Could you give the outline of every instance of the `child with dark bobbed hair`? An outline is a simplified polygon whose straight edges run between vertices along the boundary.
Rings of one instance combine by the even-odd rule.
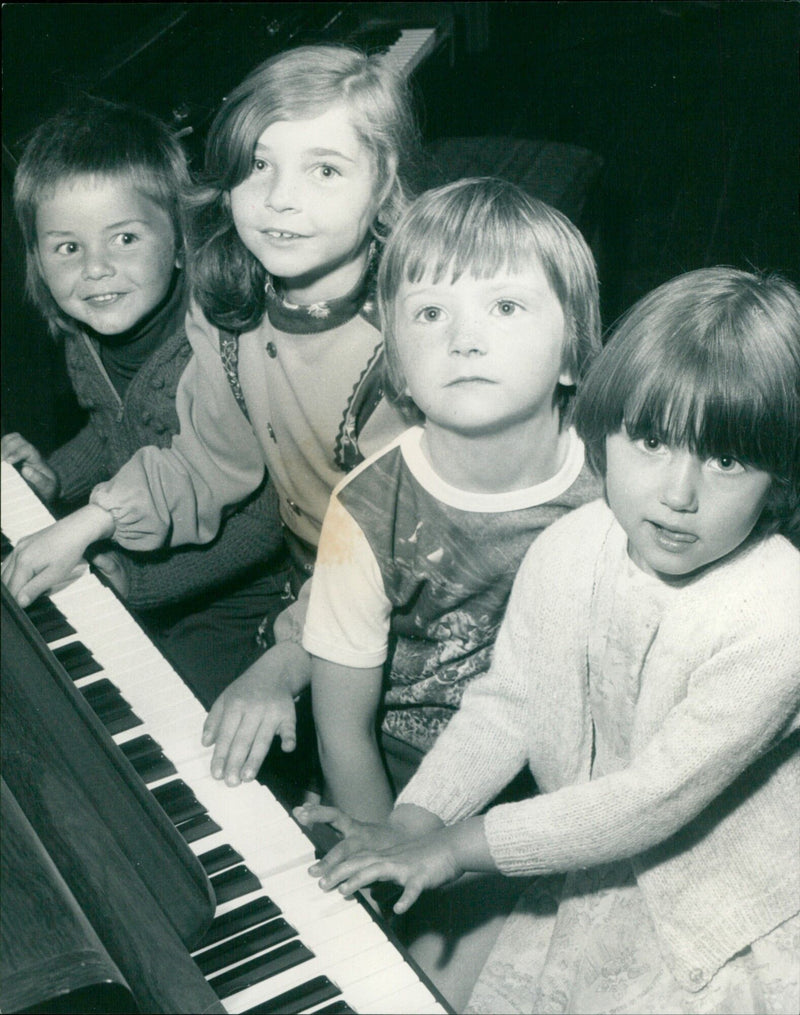
[[[684,275],[659,287],[627,313],[590,370],[576,404],[576,427],[605,483],[605,497],[556,521],[537,539],[520,567],[489,673],[468,686],[461,705],[382,825],[363,825],[323,807],[298,810],[301,821],[332,820],[347,837],[313,868],[325,888],[351,892],[378,879],[405,885],[395,910],[405,912],[421,894],[475,870],[532,878],[482,966],[462,968],[454,1007],[473,1012],[795,1012],[800,989],[800,884],[797,854],[800,705],[800,553],[779,531],[796,521],[800,481],[800,293],[782,278],[713,267]],[[527,764],[541,792],[527,800],[485,808],[508,778]]]

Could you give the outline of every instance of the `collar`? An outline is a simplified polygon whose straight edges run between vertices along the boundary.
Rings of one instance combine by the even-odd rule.
[[[280,331],[291,334],[319,333],[339,327],[361,313],[370,320],[375,308],[375,293],[378,262],[377,245],[373,240],[366,265],[361,277],[353,289],[345,296],[308,305],[300,305],[291,303],[275,289],[272,279],[268,278],[265,289],[266,297],[266,310],[271,324]]]

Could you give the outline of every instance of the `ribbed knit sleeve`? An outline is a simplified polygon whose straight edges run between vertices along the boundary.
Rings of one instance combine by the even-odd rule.
[[[254,497],[224,520],[215,541],[201,546],[187,546],[160,553],[122,555],[129,582],[128,604],[135,608],[146,609],[177,603],[221,586],[246,574],[257,576],[267,574],[284,548],[283,533],[276,492],[270,482],[266,482]]]
[[[73,501],[86,496],[96,484],[108,478],[108,474],[105,464],[105,455],[106,449],[94,426],[90,422],[71,439],[51,454],[46,463],[54,470],[59,480],[59,498],[65,501]]]

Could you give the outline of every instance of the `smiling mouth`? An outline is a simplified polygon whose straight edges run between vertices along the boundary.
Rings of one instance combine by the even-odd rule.
[[[107,305],[117,301],[127,294],[122,292],[114,292],[94,295],[85,297],[83,301],[98,306]]]
[[[487,378],[480,376],[470,376],[466,377],[459,377],[447,383],[446,387],[457,386],[463,384],[494,384],[495,382]]]
[[[284,240],[291,240],[307,238],[299,234],[291,232],[272,229],[266,229],[261,232],[271,239]]]

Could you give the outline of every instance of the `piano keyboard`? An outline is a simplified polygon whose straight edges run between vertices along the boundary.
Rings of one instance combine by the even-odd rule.
[[[405,76],[409,76],[424,59],[432,53],[438,43],[437,32],[435,28],[400,29],[398,39],[387,48],[384,61]]]
[[[315,858],[312,843],[266,786],[253,782],[230,788],[209,775],[211,750],[199,744],[205,711],[115,596],[87,569],[75,581],[33,604],[27,612],[50,647],[207,870],[217,898],[214,923],[193,957],[228,1012],[409,1013],[441,1013],[447,1010],[363,904],[335,893],[324,894],[306,870]],[[0,496],[3,537],[13,545],[22,537],[52,523],[52,517],[13,467],[2,461]]]

